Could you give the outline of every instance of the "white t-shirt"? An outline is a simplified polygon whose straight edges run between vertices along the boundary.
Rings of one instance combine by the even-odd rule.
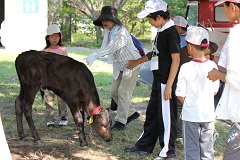
[[[207,60],[203,62],[195,60],[186,63],[181,66],[178,78],[177,86],[175,94],[178,96],[185,97],[185,98],[182,111],[182,120],[193,122],[210,122],[214,121],[215,117],[214,109],[214,92],[217,92],[219,87],[219,81],[212,82],[207,78],[208,72],[215,68],[217,69],[217,66],[213,61]]]

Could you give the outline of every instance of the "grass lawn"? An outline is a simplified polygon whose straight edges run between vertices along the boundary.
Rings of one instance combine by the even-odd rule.
[[[19,85],[18,78],[15,71],[15,67],[14,62],[19,52],[12,52],[8,53],[0,50],[0,111],[5,132],[13,159],[18,160],[29,159],[60,160],[137,160],[142,159],[147,160],[151,160],[153,156],[157,155],[160,149],[157,142],[154,152],[149,156],[132,155],[124,153],[123,149],[126,147],[131,147],[136,142],[142,131],[145,117],[145,111],[147,103],[149,99],[150,91],[150,86],[139,81],[134,91],[132,100],[133,104],[140,113],[141,111],[141,117],[128,125],[126,130],[118,132],[114,131],[114,140],[109,143],[104,142],[99,136],[94,133],[93,140],[88,148],[80,148],[75,125],[69,111],[69,117],[70,125],[66,127],[58,127],[58,126],[47,128],[45,122],[45,107],[42,102],[40,94],[37,94],[33,107],[33,119],[41,139],[41,143],[34,143],[31,138],[29,128],[25,120],[23,121],[25,131],[28,135],[22,142],[18,139],[15,116],[14,102],[19,93]],[[112,77],[112,68],[110,64],[107,64],[105,60],[99,59],[89,68],[92,72],[94,76],[96,85],[99,93],[102,106],[106,108],[110,106],[110,88]],[[215,151],[215,160],[221,160],[224,151],[227,131],[228,131],[229,127],[220,122],[216,121],[216,128],[220,135],[216,142],[214,147]],[[69,49],[69,56],[81,62],[85,63],[82,59],[92,52],[92,50],[80,48],[81,49]],[[183,146],[178,144],[177,145],[177,160],[183,160]],[[115,112],[110,111],[110,115],[114,120]],[[89,134],[89,127],[86,123],[86,134]]]

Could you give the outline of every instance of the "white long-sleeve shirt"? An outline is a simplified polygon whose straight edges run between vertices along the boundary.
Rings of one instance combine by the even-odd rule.
[[[138,51],[135,47],[133,43],[132,38],[128,31],[127,31],[125,27],[121,26],[117,31],[116,35],[115,36],[108,44],[103,47],[102,47],[97,51],[96,51],[100,56],[104,56],[107,55],[112,57],[113,71],[113,78],[116,79],[118,78],[120,71],[123,71],[123,76],[124,76],[130,73],[139,68],[141,68],[145,65],[144,64],[140,64],[131,70],[124,66],[124,65],[128,63],[128,60],[135,60],[141,58],[141,57]],[[106,29],[103,31],[107,34],[104,34],[104,36],[110,36],[108,35],[112,33],[108,30]]]
[[[227,71],[225,87],[218,105],[216,109],[216,115],[218,119],[228,119],[232,121],[233,122],[240,122],[240,45],[239,41],[240,33],[240,23],[232,28],[229,34],[227,45],[227,55],[226,53],[227,58],[226,67]]]

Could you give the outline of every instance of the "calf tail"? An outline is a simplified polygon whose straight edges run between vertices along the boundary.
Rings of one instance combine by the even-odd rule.
[[[15,61],[15,67],[16,71],[19,81],[20,88],[20,92],[19,96],[20,100],[22,100],[24,96],[24,92],[22,84],[22,80],[19,72],[19,66],[18,68],[19,64],[19,60],[20,61],[22,60],[18,57],[20,56],[18,56]]]

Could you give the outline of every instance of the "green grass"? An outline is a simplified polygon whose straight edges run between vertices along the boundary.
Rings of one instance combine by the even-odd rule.
[[[94,138],[89,148],[83,150],[79,145],[75,124],[71,118],[69,118],[70,124],[69,126],[63,128],[59,127],[54,127],[50,128],[46,127],[44,119],[45,117],[45,107],[42,103],[40,94],[37,94],[33,107],[33,119],[42,141],[40,144],[33,143],[30,135],[22,141],[18,140],[15,118],[14,103],[15,98],[19,95],[19,84],[15,69],[14,63],[15,59],[19,53],[15,52],[8,53],[4,52],[0,53],[0,111],[5,132],[12,155],[14,159],[42,159],[47,160],[62,159],[66,160],[75,159],[87,159],[102,160],[106,159],[117,160],[135,160],[142,159],[149,160],[160,151],[159,144],[157,143],[152,155],[148,156],[131,155],[124,153],[123,149],[126,147],[131,147],[136,142],[142,131],[145,117],[145,113],[144,110],[149,99],[150,91],[150,86],[139,82],[134,91],[132,101],[136,108],[137,109],[142,111],[141,117],[128,125],[126,131],[114,132],[114,140],[107,144],[94,133]],[[112,79],[112,69],[111,65],[106,63],[105,60],[99,59],[89,68],[92,71],[100,97],[101,103],[105,109],[109,107],[111,98],[110,93],[110,87]],[[215,150],[216,160],[221,160],[222,158],[225,147],[226,136],[229,128],[216,120],[216,128],[220,135],[215,144]],[[71,50],[68,55],[77,60],[85,63],[83,58],[94,51],[90,50]],[[177,160],[183,160],[183,150],[182,146],[177,146]],[[23,120],[25,133],[30,134],[30,132],[25,119]],[[110,114],[114,120],[114,118],[116,113],[111,111]],[[89,128],[86,123],[86,133],[89,134]]]
[[[90,35],[86,35],[86,33],[82,33],[79,31],[78,31],[72,35],[72,41],[71,46],[80,46],[90,48],[97,48],[101,47],[102,42],[101,41],[97,41],[95,35],[89,34]],[[151,39],[150,41],[151,37],[150,39],[151,34],[148,34],[150,35],[140,37],[136,37],[143,43],[145,49],[150,50],[151,50],[152,46]]]

